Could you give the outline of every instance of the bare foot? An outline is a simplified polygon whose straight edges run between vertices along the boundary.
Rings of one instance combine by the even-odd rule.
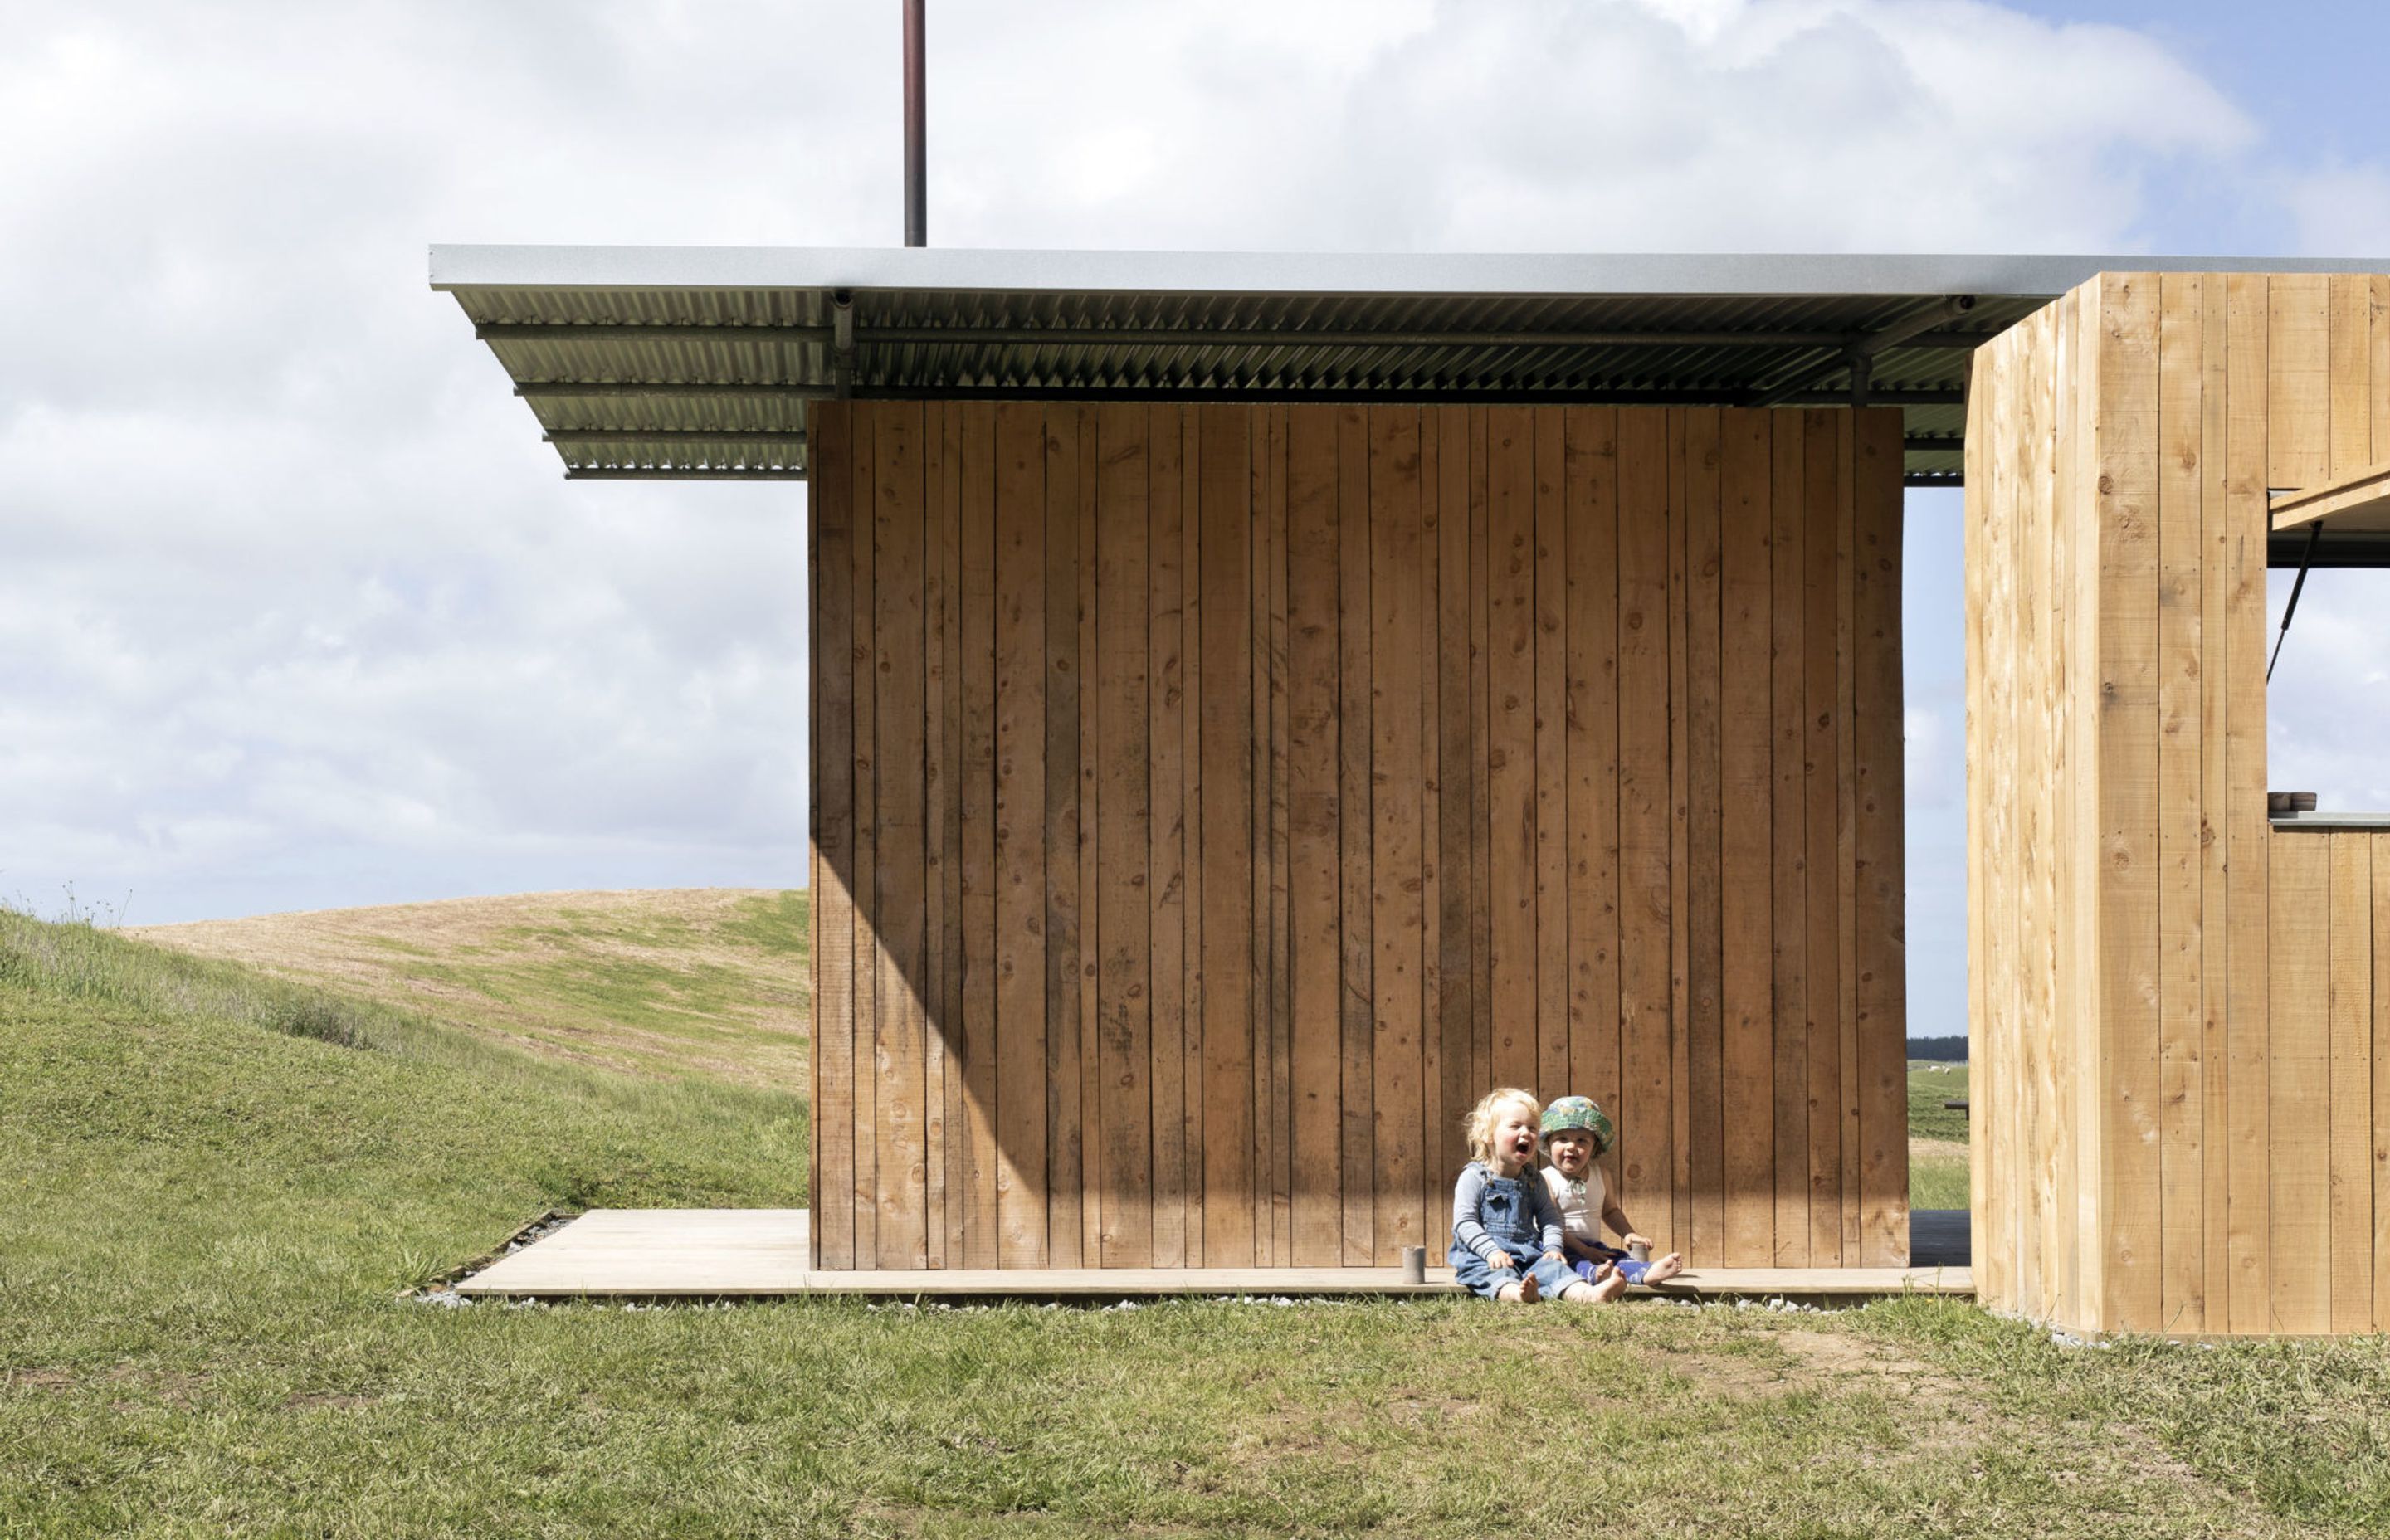
[[[1671,1252],[1651,1264],[1645,1275],[1643,1281],[1647,1284],[1657,1283],[1676,1276],[1684,1271],[1684,1264],[1680,1253]]]
[[[1540,1286],[1534,1274],[1530,1273],[1524,1276],[1518,1287],[1518,1299],[1520,1303],[1536,1303],[1540,1297]]]
[[[1531,1297],[1523,1294],[1523,1289],[1533,1285],[1534,1280],[1530,1277],[1524,1285],[1515,1283],[1501,1287],[1495,1297],[1499,1303],[1520,1303]]]
[[[1592,1303],[1606,1303],[1615,1300],[1624,1295],[1628,1287],[1627,1279],[1622,1275],[1613,1272],[1610,1277],[1591,1286]]]

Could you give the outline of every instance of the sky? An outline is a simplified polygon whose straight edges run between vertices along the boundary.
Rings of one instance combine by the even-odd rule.
[[[569,483],[454,303],[425,286],[431,242],[887,245],[901,237],[898,5],[796,3],[36,4],[0,4],[0,902],[135,924],[533,890],[802,883],[805,870],[803,492],[791,484]],[[2113,0],[1996,5],[1941,0],[1385,0],[1151,5],[931,4],[930,236],[950,246],[1334,250],[2068,251],[2390,257],[2390,159],[2369,103],[2388,20],[2374,6]],[[1959,497],[1923,492],[1909,502],[1907,635],[1912,1033],[1963,1032],[1963,743]],[[2390,573],[2329,573],[2311,581],[2273,692],[2273,784],[2317,789],[2329,806],[2390,809],[2390,712],[2349,710],[2382,694],[2390,664]]]

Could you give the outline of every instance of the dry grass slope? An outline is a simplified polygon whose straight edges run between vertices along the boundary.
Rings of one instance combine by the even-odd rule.
[[[124,933],[169,947],[379,999],[540,1054],[662,1080],[695,1075],[737,1084],[782,1088],[803,1085],[807,1072],[808,952],[805,892],[693,889],[525,894],[130,929]]]

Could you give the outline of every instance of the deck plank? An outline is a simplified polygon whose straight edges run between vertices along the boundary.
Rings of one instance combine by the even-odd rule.
[[[1772,1098],[1763,1112],[1754,1094],[1753,1122],[1765,1126],[1773,1153],[1754,1173],[1773,1188],[1769,1202],[1763,1204],[1755,1185],[1735,1255],[1789,1262],[1801,1257],[1807,1245],[1808,1093],[1807,846],[1805,651],[1805,562],[1807,439],[1803,413],[1789,410],[1771,413],[1771,480],[1769,493],[1770,621],[1773,648],[1769,658],[1771,835],[1771,1013],[1763,1060],[1749,1072],[1772,1077]],[[1760,1128],[1749,1134],[1756,1151]]]
[[[1186,1046],[1188,1041],[1186,794],[1185,551],[1183,478],[1184,406],[1157,404],[1149,408],[1149,533],[1150,881],[1150,1033],[1152,1067],[1153,1263],[1161,1267],[1185,1264],[1189,1205]]]
[[[1773,415],[1755,409],[1728,415],[1722,470],[1721,798],[1721,986],[1720,1084],[1715,1100],[1703,1112],[1720,1126],[1719,1183],[1722,1209],[1718,1251],[1699,1259],[1740,1264],[1774,1256],[1773,915],[1773,814],[1771,487]]]
[[[809,1213],[802,1209],[595,1210],[457,1284],[462,1296],[496,1298],[692,1297],[701,1298],[852,1294],[917,1297],[1014,1295],[1103,1297],[1237,1294],[1446,1294],[1454,1289],[1450,1268],[1430,1267],[1425,1286],[1407,1284],[1398,1267],[992,1268],[822,1271],[807,1265]],[[1859,1298],[1908,1292],[1972,1295],[1972,1272],[1963,1266],[1896,1268],[1717,1268],[1690,1270],[1656,1292],[1719,1297],[1779,1295]]]
[[[1667,414],[1651,411],[1620,413],[1616,464],[1619,591],[1619,786],[1622,1077],[1617,1107],[1608,1107],[1619,1131],[1611,1163],[1624,1210],[1644,1233],[1664,1246],[1674,1233],[1670,1058],[1672,872],[1668,804],[1667,509]]]
[[[1046,1046],[1046,847],[1041,832],[1046,805],[1045,425],[1032,407],[1008,403],[996,407],[994,679],[996,705],[993,862],[995,874],[994,1027],[989,1053],[995,1066],[997,1260],[1004,1266],[1040,1267],[1047,1264]]]
[[[1253,647],[1251,417],[1242,408],[1207,404],[1199,409],[1201,616],[1200,629],[1203,692],[1193,697],[1200,715],[1201,841],[1189,843],[1201,865],[1201,1027],[1205,1213],[1202,1254],[1209,1265],[1250,1264],[1257,1255],[1253,1077],[1255,1000],[1253,904]]]
[[[1081,860],[1082,764],[1085,731],[1082,709],[1082,435],[1092,431],[1085,413],[1057,404],[1045,410],[1045,642],[1046,699],[1044,968],[1045,971],[1046,1219],[1049,1264],[1073,1266],[1085,1259],[1085,1116],[1083,959],[1086,955]]]
[[[1493,921],[1491,934],[1493,1084],[1552,1094],[1538,1087],[1536,892],[1535,589],[1534,415],[1524,406],[1488,407],[1488,618],[1490,741],[1488,752],[1489,864]],[[1664,745],[1652,762],[1665,765]]]
[[[1572,1066],[1568,1010],[1569,931],[1573,922],[1567,901],[1566,622],[1566,440],[1564,413],[1547,410],[1531,415],[1533,519],[1532,566],[1532,709],[1534,828],[1532,860],[1535,904],[1535,1084],[1539,1097],[1547,1101],[1574,1090],[1569,1080]]]
[[[1366,407],[1337,407],[1336,485],[1338,699],[1334,723],[1338,790],[1339,890],[1338,1128],[1343,1261],[1358,1264],[1373,1255],[1375,1224],[1371,969],[1373,965],[1371,726],[1372,630],[1370,618],[1369,472]]]
[[[1332,405],[1303,405],[1290,413],[1288,457],[1289,637],[1289,797],[1292,1117],[1290,1130],[1294,1180],[1291,1260],[1301,1266],[1342,1261],[1344,1210],[1341,1147],[1343,1047],[1340,989],[1341,816],[1338,755],[1339,651],[1338,416]]]
[[[1724,1263],[1724,1034],[1725,880],[1733,869],[1725,866],[1721,818],[1708,814],[1721,807],[1724,674],[1720,656],[1724,622],[1724,417],[1718,408],[1689,411],[1684,471],[1687,499],[1685,665],[1684,738],[1690,755],[1686,826],[1690,914],[1677,923],[1688,938],[1687,991],[1690,1012],[1684,1059],[1678,1066],[1680,1221],[1687,1257],[1697,1264]],[[1751,680],[1763,677],[1755,667],[1730,671]],[[1765,723],[1764,706],[1751,720]]]
[[[1376,406],[1369,411],[1373,787],[1371,879],[1373,1029],[1370,1051],[1377,1200],[1370,1253],[1380,1264],[1399,1264],[1402,1248],[1431,1239],[1419,1206],[1423,1187],[1420,1130],[1424,1106],[1420,1082],[1424,953],[1421,822],[1421,661],[1416,644],[1422,554],[1418,411],[1407,406]]]
[[[1149,594],[1149,478],[1146,410],[1121,404],[1099,408],[1096,561],[1097,627],[1100,643],[1096,659],[1098,797],[1091,817],[1096,835],[1096,909],[1099,1005],[1094,1039],[1099,1069],[1098,1104],[1089,1109],[1100,1131],[1091,1144],[1102,1264],[1148,1266],[1153,1264],[1150,1049],[1150,814]]]
[[[841,1108],[853,1104],[853,1036],[855,1018],[854,925],[853,583],[854,535],[848,408],[842,404],[820,415],[815,432],[816,476],[809,510],[809,568],[812,613],[811,717],[813,999],[812,1107]],[[851,1192],[854,1187],[852,1118],[830,1116],[816,1123],[807,1190],[813,1195]],[[851,1265],[854,1260],[853,1223],[848,1215],[816,1232],[828,1264]]]
[[[1474,1052],[1478,995],[1472,948],[1471,834],[1476,791],[1471,706],[1471,611],[1473,567],[1470,516],[1471,475],[1468,411],[1460,405],[1445,405],[1435,412],[1437,530],[1438,742],[1440,944],[1441,1104],[1429,1130],[1428,1160],[1431,1174],[1458,1170],[1468,1157],[1458,1121],[1481,1091],[1481,1068]]]

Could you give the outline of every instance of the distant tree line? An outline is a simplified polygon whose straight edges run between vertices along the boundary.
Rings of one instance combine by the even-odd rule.
[[[1910,1059],[1935,1062],[1966,1062],[1968,1059],[1968,1040],[1964,1034],[1926,1037],[1911,1037],[1908,1039],[1908,1056]]]

